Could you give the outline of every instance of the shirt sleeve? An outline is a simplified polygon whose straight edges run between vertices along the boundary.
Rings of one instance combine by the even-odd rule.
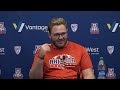
[[[93,65],[90,57],[86,49],[87,48],[83,48],[83,51],[80,64],[81,68],[81,70],[88,69],[89,68],[93,68]]]
[[[39,57],[38,56],[40,52],[40,48],[38,48],[35,54],[34,59],[32,64],[32,68],[34,66]]]

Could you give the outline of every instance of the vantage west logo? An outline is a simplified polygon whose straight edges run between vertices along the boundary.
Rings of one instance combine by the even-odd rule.
[[[16,30],[19,32],[22,32],[24,28],[28,30],[37,30],[41,31],[48,32],[48,26],[44,26],[38,25],[40,26],[36,25],[28,25],[21,21],[17,24],[15,23],[13,23],[13,26],[15,29]]]
[[[91,55],[99,55],[99,48],[90,47],[86,47],[87,52]]]
[[[115,21],[116,22],[114,22],[111,24],[108,23],[107,26],[110,31],[115,32],[116,32],[117,28],[120,27],[120,24]]]

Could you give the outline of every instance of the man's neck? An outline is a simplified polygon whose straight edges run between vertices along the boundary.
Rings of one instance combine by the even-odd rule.
[[[62,48],[67,47],[69,41],[67,41],[65,46]],[[52,44],[53,48],[57,48],[53,43]]]

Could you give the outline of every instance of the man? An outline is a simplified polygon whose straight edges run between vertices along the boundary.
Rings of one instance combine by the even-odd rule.
[[[32,67],[29,73],[30,79],[78,79],[76,78],[85,79],[94,79],[95,77],[93,71],[93,66],[90,58],[85,48],[82,46],[78,44],[67,40],[68,36],[67,23],[63,18],[53,18],[48,25],[48,31],[49,29],[48,35],[51,40],[51,44],[43,44],[37,51],[34,58],[34,63],[33,61]]]

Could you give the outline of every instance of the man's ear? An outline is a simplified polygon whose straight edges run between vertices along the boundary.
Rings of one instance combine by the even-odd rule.
[[[51,38],[51,35],[49,31],[48,33],[48,37]]]

